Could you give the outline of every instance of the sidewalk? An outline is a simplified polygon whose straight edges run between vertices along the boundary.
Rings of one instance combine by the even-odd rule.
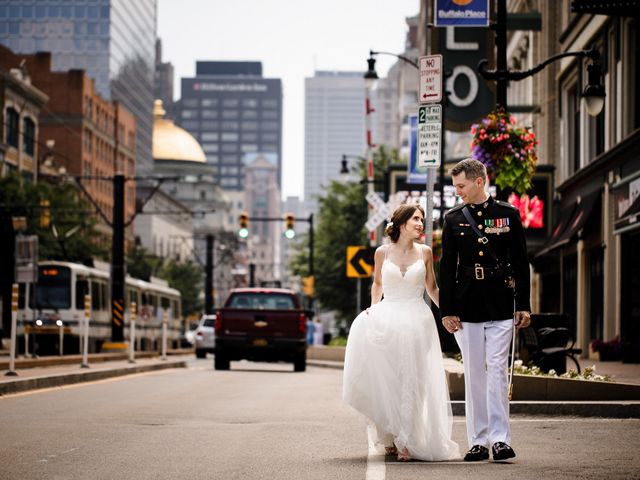
[[[17,376],[5,376],[8,369],[8,358],[4,356],[0,357],[0,366],[4,367],[0,372],[0,396],[32,390],[56,387],[77,383],[101,380],[126,375],[173,368],[186,368],[188,356],[184,355],[170,356],[164,361],[154,352],[152,358],[145,354],[144,358],[136,358],[135,363],[129,363],[127,359],[120,354],[93,354],[89,356],[89,368],[81,368],[82,355],[72,355],[64,357],[43,357],[35,359],[16,359],[16,368]]]

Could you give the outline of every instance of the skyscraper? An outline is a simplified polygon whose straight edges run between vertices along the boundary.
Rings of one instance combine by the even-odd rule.
[[[134,116],[137,124],[136,159],[137,174],[149,174],[152,170],[153,86],[156,31],[156,0],[50,0],[46,1],[22,0],[0,0],[0,42],[18,53],[51,52],[54,71],[67,71],[71,69],[84,69],[95,81],[96,89],[104,99],[120,101]]]
[[[177,123],[192,134],[200,141],[209,163],[217,166],[217,178],[220,185],[226,190],[243,190],[245,179],[245,166],[259,154],[277,167],[277,182],[280,187],[282,158],[282,85],[280,79],[267,79],[262,77],[262,66],[260,62],[210,61],[197,61],[195,78],[182,78],[180,107]]]
[[[317,196],[322,195],[324,186],[328,185],[330,181],[339,179],[342,155],[362,156],[365,151],[365,86],[362,72],[317,71],[314,77],[305,79],[305,175],[304,191],[305,201],[311,201],[312,210],[315,210]]]

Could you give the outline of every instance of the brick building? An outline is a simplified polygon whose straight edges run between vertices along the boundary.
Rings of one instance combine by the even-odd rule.
[[[54,145],[50,152],[55,165],[66,169],[67,173],[74,176],[96,176],[111,177],[117,172],[121,172],[127,177],[135,175],[136,135],[136,123],[133,115],[117,102],[107,101],[96,91],[94,81],[82,70],[70,70],[66,72],[51,72],[51,54],[41,52],[31,55],[18,55],[0,44],[0,68],[7,71],[22,64],[29,75],[33,85],[48,96],[50,100],[43,107],[40,113],[37,141],[39,145]],[[83,179],[82,183],[97,205],[107,217],[111,218],[113,206],[113,195],[112,184],[109,180]],[[131,218],[135,209],[135,182],[127,181],[125,196],[125,219]],[[106,233],[111,234],[105,224],[100,227]],[[132,231],[127,231],[127,239],[132,240]]]

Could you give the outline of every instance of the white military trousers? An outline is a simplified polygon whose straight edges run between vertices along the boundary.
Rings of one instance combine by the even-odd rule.
[[[514,319],[476,323],[462,322],[462,328],[454,334],[462,354],[464,369],[466,422],[469,447],[480,445],[489,448],[496,442],[503,442],[511,445],[511,436],[509,423],[508,376],[508,357],[512,336]]]

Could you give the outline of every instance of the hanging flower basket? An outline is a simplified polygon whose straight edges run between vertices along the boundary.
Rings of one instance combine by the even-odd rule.
[[[516,118],[501,112],[491,112],[478,124],[472,125],[471,130],[473,137],[471,144],[473,158],[482,162],[486,167],[489,175],[501,189],[510,189],[522,195],[532,188],[532,177],[535,171],[537,160],[535,147],[538,143],[534,133],[530,128],[516,126]]]

